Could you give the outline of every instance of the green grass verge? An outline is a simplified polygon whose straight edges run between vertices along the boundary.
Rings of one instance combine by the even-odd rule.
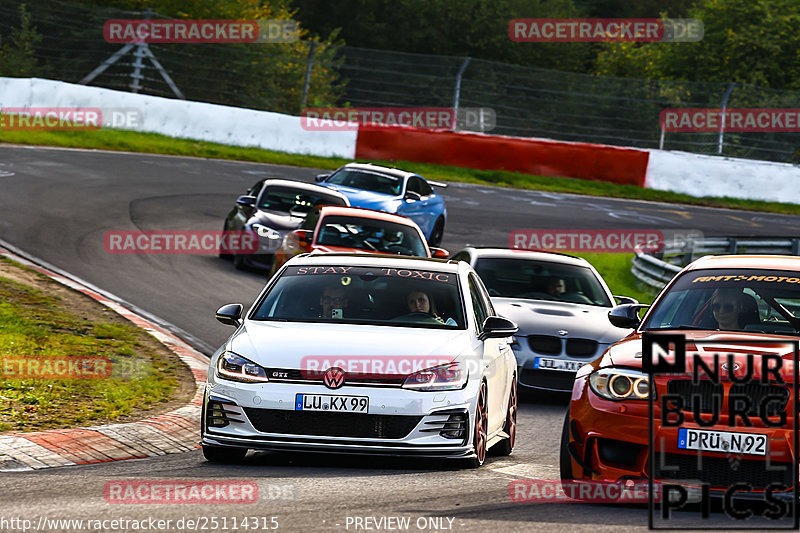
[[[230,146],[214,143],[172,138],[164,135],[113,130],[95,131],[34,131],[30,132],[0,131],[0,143],[11,143],[115,150],[238,160],[328,169],[334,169],[350,161],[343,159],[281,153],[262,149]],[[416,172],[432,180],[459,182],[619,198],[623,198],[789,214],[800,214],[800,205],[795,204],[710,197],[697,198],[688,195],[596,181],[566,178],[544,177],[504,171],[490,171],[399,161],[374,161],[380,164],[391,164],[407,170]]]
[[[0,431],[25,431],[76,426],[99,421],[111,421],[134,414],[139,414],[172,399],[179,384],[178,376],[185,372],[180,362],[146,333],[82,295],[69,292],[43,276],[3,258],[0,264]],[[63,376],[63,363],[60,372],[55,371],[57,358],[67,358],[78,362],[80,357],[91,357],[95,361],[110,361],[110,375],[100,371],[101,379],[53,379],[54,375]],[[91,371],[93,367],[79,366],[72,368],[73,376],[76,368]],[[48,377],[43,373],[46,369],[55,370]]]
[[[605,253],[574,253],[573,255],[584,258],[594,266],[605,280],[614,295],[634,297],[641,303],[651,304],[658,292],[636,279],[630,271],[632,263],[633,254]]]

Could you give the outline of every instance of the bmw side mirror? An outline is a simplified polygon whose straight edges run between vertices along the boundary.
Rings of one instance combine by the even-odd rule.
[[[323,181],[328,178],[331,174],[329,173],[322,173],[324,174],[320,174],[316,175],[315,180],[318,183]]]
[[[218,321],[224,324],[238,327],[241,323],[241,318],[243,307],[241,304],[227,304],[218,309],[215,316]]]
[[[516,323],[506,318],[497,316],[488,316],[484,322],[483,327],[483,331],[479,337],[481,341],[490,338],[501,338],[510,337],[517,333],[519,329]]]
[[[430,250],[431,253],[433,258],[448,259],[449,257],[449,252],[445,249],[441,248],[431,247]]]
[[[256,200],[255,196],[244,195],[237,198],[236,203],[243,207],[254,207]]]
[[[650,306],[643,304],[633,304],[627,303],[625,304],[619,305],[611,309],[608,314],[608,317],[611,324],[617,327],[626,329],[638,327],[641,322],[639,315],[640,310]]]
[[[414,191],[407,191],[404,197],[405,200],[410,201],[420,201],[423,197],[418,193]]]
[[[299,246],[304,247],[309,246],[313,237],[313,232],[309,230],[302,229],[292,230],[291,234],[296,241]]]

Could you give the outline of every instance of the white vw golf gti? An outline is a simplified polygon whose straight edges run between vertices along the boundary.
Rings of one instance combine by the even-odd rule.
[[[207,461],[232,463],[242,460],[249,449],[308,451],[460,458],[469,466],[481,466],[489,449],[500,455],[510,455],[515,441],[517,404],[516,362],[509,343],[518,326],[496,314],[481,280],[467,263],[443,260],[355,254],[308,254],[292,258],[268,283],[246,315],[241,304],[228,304],[217,311],[217,319],[237,329],[211,358],[202,419],[202,448]]]

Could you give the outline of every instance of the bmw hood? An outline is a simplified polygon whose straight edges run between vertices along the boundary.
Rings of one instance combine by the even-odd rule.
[[[400,202],[398,198],[393,196],[337,185],[322,183],[323,186],[339,191],[347,197],[352,207],[358,207],[388,212],[391,213],[396,213]]]
[[[272,211],[257,211],[248,221],[249,224],[258,223],[272,228],[276,230],[286,230],[290,231],[298,228],[303,221],[305,217],[291,216],[286,213],[280,213]]]
[[[793,356],[791,343],[794,339],[783,336],[766,334],[759,332],[722,332],[714,330],[673,330],[657,332],[682,335],[686,338],[686,354],[697,353],[713,368],[712,362],[714,354],[722,354],[722,361],[726,360],[728,353],[736,354],[736,360],[742,360],[742,369],[747,367],[744,359],[749,353],[756,356],[768,354],[779,355],[788,361],[784,367],[784,370],[792,366],[791,360]],[[643,355],[642,334],[638,332],[609,349],[602,359],[600,366],[620,366],[641,368]],[[692,372],[692,357],[687,357],[687,371]],[[760,364],[756,363],[753,374],[760,377]],[[791,376],[787,379],[791,384]]]
[[[586,338],[595,340],[601,344],[613,344],[628,334],[633,330],[618,328],[609,322],[607,315],[611,308],[565,302],[508,298],[492,298],[492,303],[499,314],[516,322],[519,326],[519,335],[549,335],[568,338]],[[567,335],[561,335],[558,331],[567,331]]]
[[[418,328],[355,325],[350,324],[265,322],[246,320],[244,326],[229,341],[225,348],[262,366],[295,369],[307,368],[307,357],[323,362],[327,356],[339,358],[350,356],[364,360],[369,357],[382,358],[389,356],[405,357],[415,360],[445,362],[454,360],[458,355],[473,353],[467,330],[452,331],[441,329],[433,330]]]

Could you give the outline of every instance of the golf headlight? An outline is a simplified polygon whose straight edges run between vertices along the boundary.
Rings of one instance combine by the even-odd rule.
[[[403,383],[402,388],[420,391],[432,391],[453,390],[462,389],[466,384],[468,377],[468,372],[466,367],[457,362],[454,362],[418,371],[408,376]]]
[[[610,367],[597,370],[589,376],[589,385],[593,392],[605,399],[617,401],[630,399],[635,400],[648,400],[651,388],[648,375],[640,371],[629,369],[614,368]]]
[[[232,352],[226,352],[219,357],[217,364],[217,376],[221,378],[234,381],[250,383],[265,382],[269,381],[265,369],[258,365]]]

